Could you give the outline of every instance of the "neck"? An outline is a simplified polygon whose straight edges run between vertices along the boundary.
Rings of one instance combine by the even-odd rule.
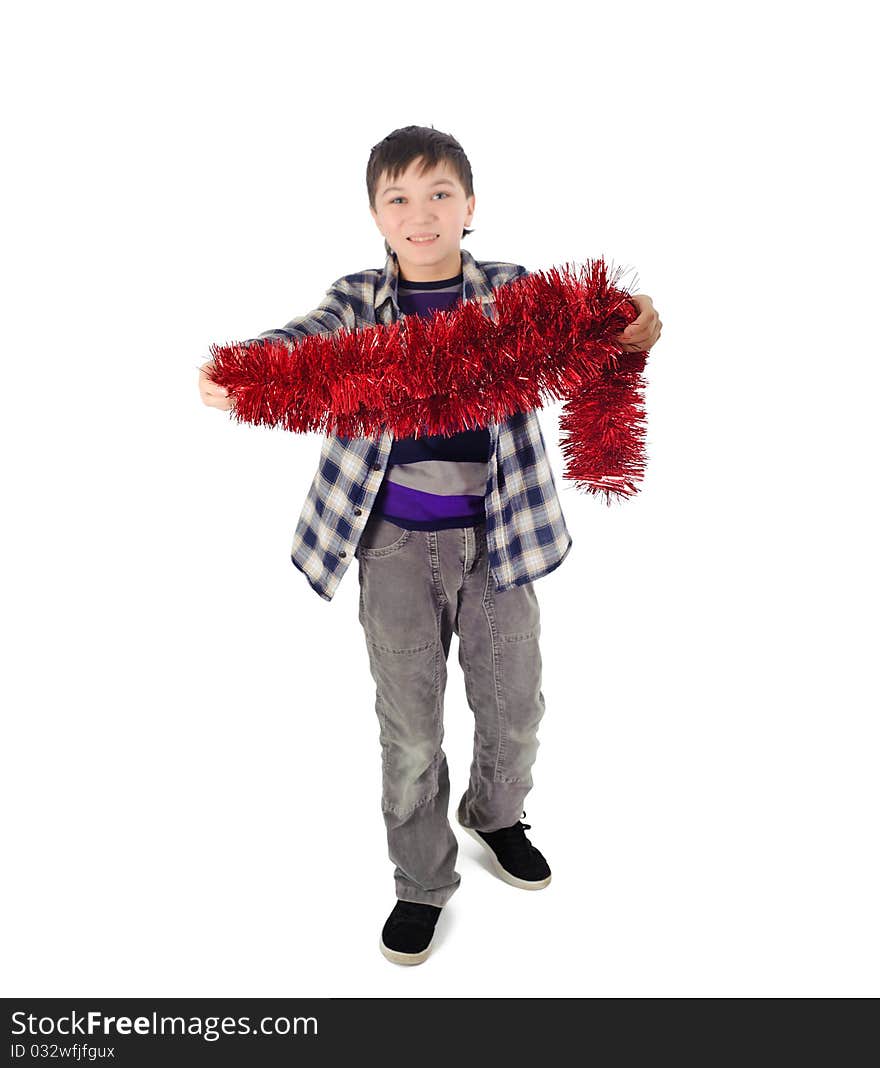
[[[399,277],[407,281],[436,281],[457,276],[462,270],[462,258],[460,250],[455,251],[435,264],[418,264],[402,260],[398,254],[397,259]]]

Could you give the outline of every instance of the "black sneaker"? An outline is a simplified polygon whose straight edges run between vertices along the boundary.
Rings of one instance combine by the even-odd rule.
[[[551,882],[551,871],[544,857],[532,844],[523,832],[532,826],[519,820],[513,826],[490,832],[482,832],[465,826],[458,822],[477,841],[488,850],[494,868],[500,878],[512,886],[529,890],[537,890],[545,887]]]
[[[435,929],[442,907],[399,899],[383,927],[380,945],[381,952],[389,960],[395,963],[409,965],[422,963],[429,955]]]

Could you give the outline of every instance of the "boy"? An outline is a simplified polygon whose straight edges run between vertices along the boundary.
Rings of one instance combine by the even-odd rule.
[[[384,925],[379,949],[393,963],[418,964],[429,955],[438,916],[461,882],[455,867],[458,843],[448,820],[449,776],[443,748],[443,704],[451,635],[457,633],[468,701],[475,718],[475,744],[468,788],[458,804],[457,822],[489,852],[494,871],[509,884],[530,891],[548,886],[551,868],[523,832],[531,827],[517,819],[529,789],[545,702],[541,690],[540,619],[533,581],[560,566],[572,548],[535,411],[460,433],[395,439],[389,432],[370,438],[325,437],[319,465],[293,537],[292,560],[320,596],[330,601],[353,556],[359,560],[359,612],[376,689],[382,759],[382,806],[398,901]],[[457,140],[432,128],[410,126],[395,131],[372,149],[366,175],[372,218],[385,239],[386,265],[337,279],[314,312],[258,336],[298,339],[307,335],[394,321],[401,315],[423,315],[477,298],[491,315],[492,290],[528,273],[525,267],[505,262],[477,261],[460,246],[475,209],[471,167]],[[660,324],[649,297],[638,296],[639,317],[618,340],[630,351],[645,351],[658,339]],[[233,406],[225,391],[209,382],[202,368],[201,387],[203,402],[225,410]]]

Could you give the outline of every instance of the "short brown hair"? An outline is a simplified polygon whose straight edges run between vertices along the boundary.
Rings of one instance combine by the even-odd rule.
[[[393,131],[372,148],[367,167],[366,180],[370,206],[375,211],[378,183],[382,175],[387,172],[392,181],[405,171],[414,160],[422,156],[423,160],[419,170],[421,174],[445,161],[457,176],[469,198],[474,193],[471,165],[459,142],[451,135],[430,127],[411,125]],[[462,239],[474,230],[463,228]],[[386,240],[385,249],[389,255],[392,251]]]

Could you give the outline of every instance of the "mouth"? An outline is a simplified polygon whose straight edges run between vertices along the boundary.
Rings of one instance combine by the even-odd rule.
[[[439,233],[431,236],[411,236],[407,238],[408,241],[417,245],[429,245],[434,242],[439,238]]]

